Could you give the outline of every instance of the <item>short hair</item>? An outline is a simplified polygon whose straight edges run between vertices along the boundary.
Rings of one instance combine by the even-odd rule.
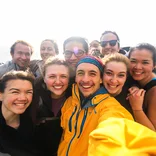
[[[33,47],[28,43],[25,41],[21,40],[17,40],[11,47],[10,49],[10,53],[13,54],[14,54],[15,46],[19,43],[20,43],[29,47],[30,47],[31,51],[31,55],[32,55],[34,51],[33,52]]]
[[[156,65],[156,48],[152,45],[148,43],[140,43],[134,47],[131,47],[129,51],[128,57],[129,59],[133,51],[137,50],[141,50],[145,49],[150,51],[152,53],[152,57],[154,66]]]
[[[118,35],[115,31],[107,31],[103,32],[100,38],[100,42],[102,38],[102,37],[107,34],[109,33],[114,34],[119,42],[118,43],[119,48],[120,46],[120,39]]]
[[[77,42],[82,43],[84,49],[87,54],[89,49],[88,42],[85,38],[79,37],[71,37],[67,39],[66,39],[63,44],[63,49],[65,52],[65,48],[66,44],[72,41],[76,41]]]
[[[103,65],[104,63],[104,68],[105,70],[105,65],[106,67],[107,63],[112,62],[120,62],[124,63],[127,69],[127,71],[128,73],[129,69],[130,62],[128,58],[126,56],[119,53],[113,53],[108,55],[107,55],[102,59]]]
[[[55,65],[62,65],[68,68],[69,72],[69,77],[71,77],[71,75],[73,72],[70,66],[65,60],[64,58],[60,58],[59,56],[53,56],[55,57],[50,56],[45,62],[42,69],[43,78],[45,76],[46,70],[48,66]]]
[[[35,78],[33,74],[27,71],[17,71],[11,70],[13,71],[10,71],[3,75],[0,80],[0,92],[3,93],[4,93],[6,86],[8,81],[13,80],[25,80],[29,81],[32,85],[33,86],[34,86],[34,82]]]
[[[90,48],[92,45],[93,47],[98,44],[99,46],[100,44],[101,43],[97,40],[92,40],[94,41],[90,42],[89,46],[90,44]]]
[[[46,39],[42,41],[41,44],[45,41],[50,41],[54,46],[55,51],[57,55],[59,54],[59,50],[58,45],[55,40],[50,39]]]

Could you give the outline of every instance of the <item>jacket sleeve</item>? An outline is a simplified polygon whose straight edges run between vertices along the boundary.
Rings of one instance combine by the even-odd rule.
[[[140,124],[130,120],[122,118],[110,118],[100,123],[96,129],[90,133],[89,140],[88,156],[122,156],[120,155],[129,156],[147,156],[151,154],[155,155],[156,153],[156,133]]]

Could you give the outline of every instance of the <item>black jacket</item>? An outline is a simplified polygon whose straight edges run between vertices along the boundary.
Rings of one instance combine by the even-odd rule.
[[[59,112],[56,117],[54,117],[54,113],[52,111],[52,102],[51,93],[47,88],[42,78],[36,80],[35,88],[35,92],[33,108],[33,119],[36,124],[36,143],[38,146],[38,148],[42,149],[45,155],[48,156],[56,155],[58,147],[61,137],[62,133],[62,129],[60,125],[60,123],[61,109]],[[71,88],[69,87],[66,92],[65,99],[69,97],[71,94]],[[63,107],[64,102],[63,100],[62,105]]]
[[[2,104],[0,104],[0,152],[3,153],[7,153],[12,156],[35,156],[39,155],[39,154],[36,149],[33,141],[33,124],[28,112],[30,110],[26,110],[21,116],[20,114],[20,125],[17,130],[7,125],[5,120],[2,114],[1,107]]]

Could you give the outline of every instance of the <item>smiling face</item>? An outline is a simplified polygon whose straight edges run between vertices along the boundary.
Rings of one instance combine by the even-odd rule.
[[[65,92],[66,88],[67,89],[69,81],[69,71],[68,67],[67,67],[63,65],[51,64],[53,65],[49,65],[46,69],[45,71],[44,82],[45,82],[47,87],[51,92],[51,93],[52,98],[56,98],[55,99],[63,96]]]
[[[17,43],[15,46],[14,51],[14,53],[11,53],[13,62],[15,62],[20,68],[24,68],[28,67],[29,63],[30,63],[31,53],[31,48],[28,46],[21,43]]]
[[[152,57],[152,53],[149,50],[145,49],[140,49],[142,50],[136,49],[138,50],[133,51],[130,56],[130,73],[133,78],[138,81],[142,84],[145,85],[152,77],[152,70],[154,69],[154,65]]]
[[[54,45],[51,41],[43,41],[40,48],[40,54],[43,61],[44,59],[44,61],[50,56],[55,56],[56,54],[55,50]]]
[[[119,51],[120,48],[117,41],[116,43],[116,44],[112,46],[110,45],[112,44],[108,43],[104,46],[102,46],[102,54],[105,55],[112,53],[120,52]],[[111,41],[116,41],[118,40],[116,35],[111,33],[106,33],[108,34],[104,34],[101,38],[101,43],[104,41],[108,41],[106,42]]]
[[[9,112],[13,114],[20,114],[24,113],[24,112],[30,104],[32,100],[33,92],[33,88],[31,82],[30,82],[26,80],[22,80],[18,79],[20,80],[10,80],[6,83],[6,87],[4,91],[4,93],[0,93],[0,99],[2,102],[2,108],[4,111],[5,112]]]
[[[100,76],[100,72],[98,68],[94,65],[89,63],[83,63],[79,64],[76,70],[76,82],[78,86],[78,87],[83,95],[85,96],[83,97],[87,97],[95,93],[100,87],[100,83],[102,83],[102,80]]]
[[[113,62],[109,62],[105,65],[103,79],[103,84],[109,93],[113,96],[115,96],[119,94],[122,90],[122,88],[126,80],[127,76],[127,69],[126,65],[122,62],[118,62],[112,61]]]

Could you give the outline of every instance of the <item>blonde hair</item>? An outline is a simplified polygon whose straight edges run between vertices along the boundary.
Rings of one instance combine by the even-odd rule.
[[[102,59],[102,61],[104,65],[104,69],[105,67],[107,64],[107,63],[112,62],[121,62],[125,64],[128,72],[129,70],[129,66],[130,62],[128,58],[124,55],[119,53],[115,53],[107,55]]]

